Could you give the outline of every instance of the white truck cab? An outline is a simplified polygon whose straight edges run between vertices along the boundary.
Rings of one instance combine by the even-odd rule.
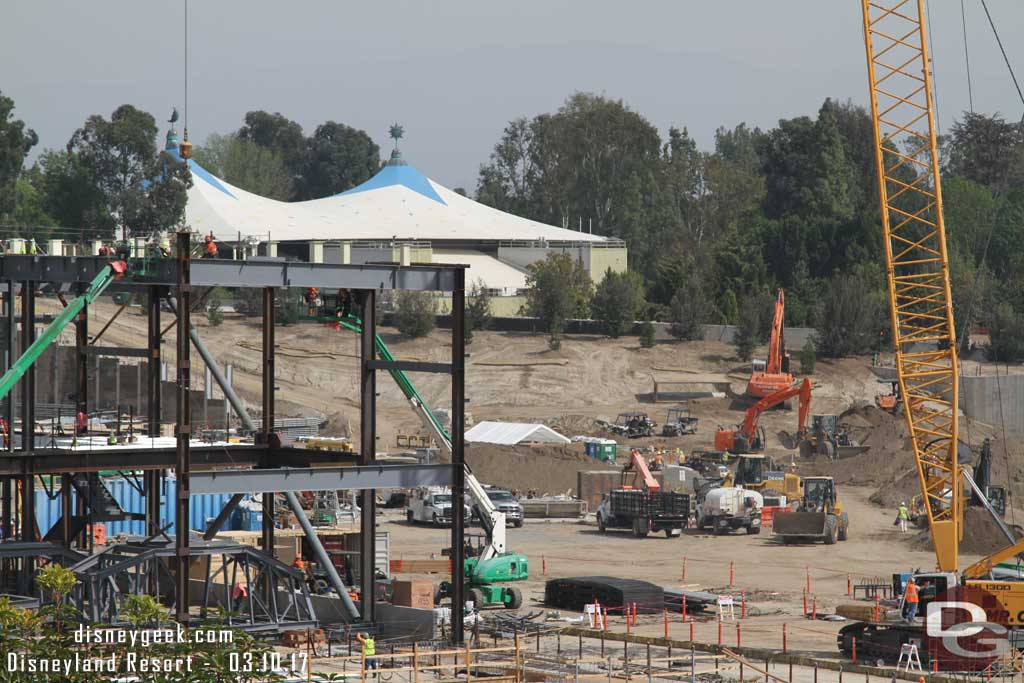
[[[408,501],[406,516],[409,523],[429,523],[439,527],[452,524],[452,493],[450,489],[441,487],[421,487],[414,490]]]

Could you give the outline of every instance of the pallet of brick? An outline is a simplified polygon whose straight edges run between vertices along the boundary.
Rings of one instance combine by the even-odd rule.
[[[392,582],[393,593],[392,604],[400,606],[422,609],[433,609],[435,589],[433,581],[423,580],[404,580]]]

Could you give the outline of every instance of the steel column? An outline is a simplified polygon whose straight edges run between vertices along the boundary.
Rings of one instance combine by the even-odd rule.
[[[275,391],[276,372],[275,367],[275,289],[267,287],[263,289],[262,389],[262,442],[270,445],[274,433]],[[266,491],[262,496],[263,517],[262,540],[262,549],[273,557],[274,551],[274,505],[275,493]],[[240,417],[244,420],[244,412],[240,411]]]
[[[4,296],[4,312],[7,323],[5,329],[5,345],[6,351],[4,363],[4,372],[8,370],[14,362],[15,344],[15,286],[13,281],[9,281]],[[0,525],[4,541],[10,540],[14,534],[14,526],[13,522],[15,489],[12,479],[5,477],[2,481],[2,510],[0,510]],[[8,441],[6,445],[0,443],[0,449],[13,453],[15,448],[14,425],[14,392],[13,390],[4,398],[4,418],[8,427]]]
[[[159,436],[162,410],[162,389],[160,377],[161,361],[161,315],[160,306],[161,296],[160,287],[152,285],[149,289],[148,306],[148,332],[147,351],[148,355],[146,372],[147,380],[147,432],[151,440]],[[159,532],[160,522],[160,506],[162,490],[161,481],[162,473],[158,470],[144,472],[144,480],[146,503],[146,517],[147,535],[152,536]]]
[[[376,370],[372,364],[375,356],[376,323],[375,290],[363,291],[362,311],[362,321],[360,341],[361,375],[360,429],[361,443],[359,464],[364,466],[373,464],[376,458]],[[360,492],[361,521],[360,526],[360,589],[362,618],[365,623],[373,623],[375,619],[375,598],[374,581],[376,548],[376,489],[365,489]]]
[[[72,485],[71,481],[72,475],[68,474],[64,474],[61,478],[62,479],[61,490],[61,525],[62,543],[66,548],[70,548],[73,540],[72,535],[73,520],[72,491]]]
[[[5,345],[7,352],[4,368],[5,372],[13,365],[15,352],[16,313],[15,304],[15,282],[9,281],[4,298],[5,308],[5,315],[7,320]],[[5,450],[12,453],[15,449],[14,428],[14,390],[12,389],[4,400],[4,418],[8,426],[9,440]]]
[[[263,289],[262,304],[262,430],[260,436],[263,444],[270,444],[274,435],[275,389],[276,374],[275,363],[275,289],[268,287]],[[274,518],[275,492],[269,491],[262,494],[263,521],[261,539],[262,550],[270,556],[274,557],[275,535],[275,522]],[[269,575],[264,590],[265,601],[269,604],[273,601],[275,589]],[[238,408],[240,420],[251,422],[244,410]]]
[[[21,381],[21,396],[22,400],[21,419],[21,451],[29,451],[34,448],[35,404],[35,389],[36,369],[34,363],[25,373]],[[36,541],[35,498],[34,491],[35,477],[30,474],[22,478],[21,533],[21,541]],[[26,281],[22,283],[22,324],[21,349],[27,349],[35,341],[35,282]],[[34,561],[26,559],[24,570],[29,574],[34,568]]]
[[[21,389],[22,409],[21,413],[22,435],[21,450],[32,450],[34,446],[34,424],[36,367],[34,363],[24,374],[21,380]],[[22,300],[22,310],[21,349],[28,349],[35,340],[35,282],[22,282],[21,296]]]
[[[176,339],[177,343],[176,432],[177,441],[176,458],[177,491],[176,498],[176,559],[176,620],[187,623],[189,619],[189,583],[190,533],[188,521],[190,517],[190,457],[191,419],[190,370],[191,286],[190,282],[191,238],[189,232],[178,232],[177,237],[177,260],[178,268],[177,297],[178,305]]]
[[[452,591],[453,595],[452,610],[452,640],[456,645],[464,642],[464,629],[463,606],[465,602],[464,553],[465,541],[465,512],[463,502],[465,495],[464,427],[465,338],[464,334],[465,294],[465,270],[454,270],[455,283],[452,294],[451,425],[452,465],[453,469],[452,506]]]
[[[338,594],[350,618],[354,620],[359,619],[359,613],[351,599],[331,559],[328,555],[294,492],[288,491],[285,495],[286,500],[300,525],[303,529],[307,540],[312,548],[318,563],[326,573],[329,581]]]

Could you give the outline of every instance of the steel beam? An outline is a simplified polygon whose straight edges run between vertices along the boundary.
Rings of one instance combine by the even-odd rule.
[[[328,555],[294,492],[286,490],[285,497],[290,507],[300,525],[303,529],[305,536],[315,555],[320,568],[324,570],[332,586],[338,594],[351,620],[358,620],[360,615],[349,595],[331,559]]]
[[[372,360],[367,363],[368,368],[374,370],[394,371],[451,374],[452,369],[451,363],[440,363],[402,360],[387,361],[383,360]]]
[[[157,470],[170,469],[176,467],[176,448],[130,448],[126,447],[97,450],[75,450],[39,449],[29,453],[20,453],[14,456],[0,454],[0,476],[21,476],[29,473],[40,474],[54,474],[74,472],[93,472],[105,470]],[[357,458],[354,454],[340,454],[336,452],[289,448],[271,448],[261,445],[200,445],[192,444],[190,451],[193,468],[210,469],[220,467],[309,467],[318,464],[336,465],[339,461],[355,463]]]
[[[362,300],[362,323],[360,337],[361,379],[360,423],[361,443],[360,465],[364,467],[372,465],[376,459],[376,370],[374,366],[376,329],[375,291],[365,290]],[[370,488],[360,491],[360,597],[363,622],[375,623],[375,597],[374,582],[376,547],[376,488]]]
[[[246,494],[242,493],[235,493],[229,500],[215,519],[207,528],[203,536],[204,540],[211,540],[220,530],[230,517],[231,514]]]
[[[145,348],[101,347],[89,345],[85,348],[84,353],[90,356],[129,357],[147,358],[149,355],[149,349]]]
[[[281,259],[252,258],[245,261],[218,259],[199,259],[192,264],[190,281],[193,286],[214,287],[285,287],[363,290],[388,290],[453,291],[456,273],[463,270],[464,266],[444,264],[425,264],[406,266],[395,264],[353,264],[347,265],[288,262]],[[110,258],[78,256],[74,257],[54,256],[5,255],[0,264],[0,280],[25,280],[60,283],[89,282],[110,262]],[[122,291],[153,284],[172,286],[178,284],[175,259],[149,261],[145,276],[129,277],[111,286],[112,291]]]
[[[213,493],[266,492],[289,492],[331,490],[364,490],[398,488],[414,488],[420,486],[451,486],[453,482],[452,466],[446,463],[438,464],[408,464],[384,465],[378,464],[368,466],[321,467],[237,470],[214,470],[191,473],[191,491],[193,495]]]
[[[176,506],[176,535],[175,544],[177,564],[176,569],[176,619],[186,624],[190,618],[189,582],[190,532],[188,521],[190,517],[190,486],[191,464],[190,459],[191,419],[190,372],[191,286],[190,269],[191,235],[187,232],[178,232],[177,237],[177,260],[178,272],[176,293],[179,304],[176,335],[177,346],[176,425],[177,446],[176,451],[176,479],[177,483]]]
[[[452,466],[453,472],[452,503],[452,640],[454,644],[464,643],[464,620],[463,607],[465,603],[464,553],[465,545],[465,509],[462,503],[465,497],[464,424],[465,410],[465,338],[464,334],[465,316],[465,270],[459,270],[454,273],[455,281],[452,291],[452,313],[451,426]]]

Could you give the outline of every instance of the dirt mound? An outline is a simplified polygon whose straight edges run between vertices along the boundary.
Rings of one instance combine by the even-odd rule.
[[[971,506],[964,511],[964,531],[963,538],[959,546],[959,553],[969,555],[987,555],[1007,546],[1007,540],[993,518],[983,508]],[[922,530],[915,535],[911,542],[912,547],[916,550],[930,551],[934,549],[930,533],[926,530]],[[1019,526],[1016,530],[1018,537],[1020,533]]]
[[[540,495],[550,494],[555,495],[575,492],[577,481],[577,471],[608,468],[585,454],[579,446],[512,447],[487,444],[475,444],[466,447],[466,459],[475,475],[483,483],[523,491],[534,490]]]
[[[872,486],[878,488],[870,500],[882,505],[893,506],[919,492],[912,447],[904,421],[872,406],[860,406],[846,411],[840,417],[840,422],[847,425],[852,438],[861,444],[870,446],[870,450],[860,455],[831,462],[822,458],[800,466],[800,472],[807,475],[832,476],[839,485]]]

